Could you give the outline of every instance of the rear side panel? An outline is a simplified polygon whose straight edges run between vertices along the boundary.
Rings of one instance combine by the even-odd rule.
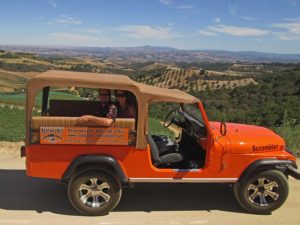
[[[64,173],[68,167],[75,158],[79,156],[86,155],[95,155],[99,154],[103,155],[114,156],[117,160],[125,173],[127,172],[123,166],[126,162],[125,157],[135,151],[136,151],[134,147],[130,146],[115,146],[79,145],[41,145],[37,144],[26,148],[26,159],[27,175],[35,177],[61,179]]]
[[[205,167],[201,169],[185,170],[172,169],[168,168],[163,169],[154,167],[151,161],[150,150],[149,148],[141,150],[131,146],[110,146],[88,145],[44,145],[36,144],[26,148],[26,157],[27,173],[29,176],[45,178],[62,179],[63,175],[73,160],[79,156],[86,155],[100,155],[111,156],[118,162],[124,173],[129,180],[134,181],[149,179],[175,179],[179,180],[196,178],[199,182],[204,181],[210,181],[214,182],[225,181],[234,181],[238,179],[235,177],[229,176],[228,170],[222,168],[221,161],[223,149],[219,145],[215,145],[210,149],[211,153],[207,155],[207,163]]]

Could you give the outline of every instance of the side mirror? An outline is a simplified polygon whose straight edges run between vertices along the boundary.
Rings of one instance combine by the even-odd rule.
[[[220,132],[222,136],[225,136],[227,132],[226,123],[225,122],[221,122],[220,127]]]

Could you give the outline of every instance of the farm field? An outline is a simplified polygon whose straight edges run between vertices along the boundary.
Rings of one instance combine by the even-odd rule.
[[[0,107],[0,124],[2,124],[2,126],[0,126],[0,141],[10,141],[14,142],[19,141],[24,141],[25,137],[25,112],[24,108],[20,109],[17,107],[11,108],[6,106],[4,107]],[[149,132],[152,134],[158,134],[165,135],[174,139],[175,137],[175,133],[163,127],[161,123],[158,119],[153,118],[149,118]],[[34,111],[35,116],[36,115],[40,115],[40,111]]]
[[[9,141],[13,142],[20,141],[24,141],[25,137],[25,113],[24,109],[20,109],[16,108],[11,109],[8,107],[0,107],[0,125],[1,123],[0,130],[0,140],[3,141]]]
[[[25,76],[21,74],[16,73],[2,70],[0,70],[0,93],[10,93],[15,91],[19,89],[24,89],[27,81],[28,81],[29,77]]]
[[[32,53],[27,53],[0,51],[0,107],[3,126],[0,140],[22,140],[22,125],[18,125],[24,116],[24,110],[26,82],[32,77],[44,71],[51,69],[107,73],[114,73],[126,75],[139,82],[160,87],[181,89],[201,99],[204,105],[210,121],[224,121],[240,123],[253,124],[268,127],[275,130],[287,140],[289,146],[294,152],[298,152],[300,139],[299,126],[300,116],[299,112],[300,104],[300,64],[269,63],[215,62],[157,62],[149,60],[140,60],[134,57],[123,60],[116,58],[101,58],[88,55],[73,56],[63,55],[40,55]],[[94,93],[72,87],[68,87],[64,89],[55,89],[50,99],[75,99],[90,98]],[[150,110],[150,131],[158,131],[168,136],[174,135],[161,127],[161,122],[171,108],[155,107]],[[41,106],[41,92],[36,96],[35,112],[39,114]],[[19,117],[14,121],[13,116]],[[4,131],[9,128],[9,132]]]
[[[20,109],[16,107],[12,108],[6,106],[4,107],[0,107],[0,124],[3,124],[0,128],[0,141],[11,141],[13,142],[18,141],[24,141],[25,137],[25,113],[24,109]],[[293,151],[295,154],[299,154],[300,144],[299,135],[300,137],[300,125],[293,127],[286,127],[276,130],[280,135],[285,138],[289,150]],[[158,119],[153,118],[149,118],[148,125],[149,123],[149,130],[150,134],[158,134],[165,135],[169,137],[174,140],[175,138],[175,133],[172,131],[163,127],[162,122]],[[34,114],[38,115],[41,113],[35,110]]]

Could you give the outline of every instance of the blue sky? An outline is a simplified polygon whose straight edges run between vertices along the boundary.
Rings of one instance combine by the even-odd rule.
[[[0,2],[0,45],[14,44],[23,45],[88,46],[107,47],[141,46],[143,45],[168,46],[180,49],[214,49],[240,51],[249,50],[282,53],[300,53],[300,0],[218,0],[109,0],[25,0],[9,0]]]

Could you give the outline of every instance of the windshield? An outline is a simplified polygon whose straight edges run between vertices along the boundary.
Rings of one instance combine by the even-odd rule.
[[[182,104],[181,107],[182,105],[182,110],[186,113],[188,114],[196,120],[202,124],[204,124],[204,121],[200,110],[199,109],[197,104]]]

